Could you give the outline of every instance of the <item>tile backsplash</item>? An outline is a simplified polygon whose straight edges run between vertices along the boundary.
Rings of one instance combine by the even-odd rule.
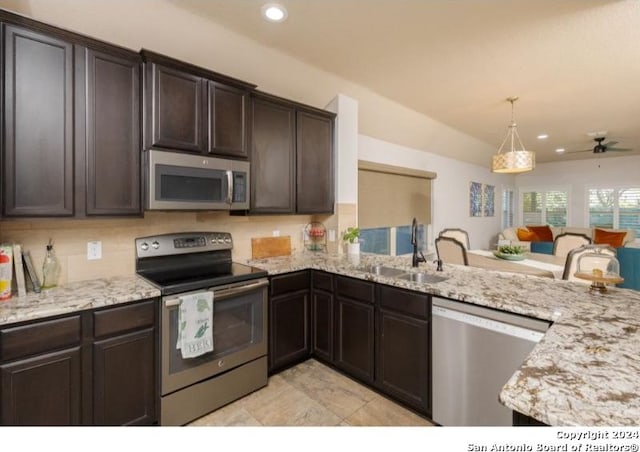
[[[24,250],[30,251],[36,270],[41,278],[46,245],[51,237],[61,265],[60,284],[112,276],[133,274],[135,270],[134,238],[165,233],[193,231],[222,231],[231,233],[234,241],[233,260],[241,262],[251,258],[251,237],[270,237],[276,229],[281,236],[290,235],[292,252],[299,251],[303,246],[303,228],[311,221],[321,221],[327,229],[338,230],[336,242],[328,243],[329,252],[336,252],[341,243],[339,229],[348,220],[350,225],[355,224],[355,207],[337,205],[335,215],[230,216],[228,212],[166,212],[148,211],[143,218],[121,219],[77,220],[73,219],[13,220],[0,222],[0,243],[21,243]],[[102,241],[102,258],[97,260],[87,260],[87,241]],[[338,221],[341,211],[349,213]]]

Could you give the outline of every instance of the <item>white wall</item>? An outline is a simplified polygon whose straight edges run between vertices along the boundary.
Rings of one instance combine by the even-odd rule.
[[[533,172],[522,174],[515,177],[516,186],[519,190],[523,188],[545,188],[565,186],[569,188],[569,203],[568,226],[581,227],[587,226],[587,206],[586,191],[587,187],[600,186],[619,186],[632,185],[636,187],[640,186],[640,156],[624,156],[626,157],[602,158],[538,164]],[[516,219],[520,218],[519,205]]]
[[[487,168],[463,162],[431,153],[387,142],[361,134],[359,138],[358,151],[358,159],[368,161],[435,172],[438,177],[433,181],[432,194],[432,224],[429,240],[429,248],[433,250],[433,240],[439,231],[445,228],[460,228],[468,231],[472,248],[487,248],[493,245],[501,228],[501,191],[503,186],[514,186],[514,176],[494,174]],[[496,186],[495,217],[469,217],[469,185],[471,181],[490,184]]]

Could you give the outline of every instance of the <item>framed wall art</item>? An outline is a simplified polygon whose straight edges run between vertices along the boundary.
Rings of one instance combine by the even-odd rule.
[[[486,184],[483,184],[483,193],[482,197],[483,211],[483,215],[486,217],[493,217],[495,212],[495,186]]]
[[[470,182],[469,198],[470,202],[470,217],[478,217],[482,216],[482,200],[483,196],[482,184],[478,182]]]

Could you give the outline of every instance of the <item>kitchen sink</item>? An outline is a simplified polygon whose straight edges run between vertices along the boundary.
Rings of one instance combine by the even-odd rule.
[[[359,270],[370,273],[380,276],[392,277],[396,277],[405,273],[406,273],[406,270],[399,269],[391,267],[383,266],[384,265],[367,265],[359,267]]]
[[[421,272],[417,273],[407,273],[397,276],[398,278],[414,282],[421,283],[429,283],[429,284],[441,282],[446,280],[449,278],[441,276]]]

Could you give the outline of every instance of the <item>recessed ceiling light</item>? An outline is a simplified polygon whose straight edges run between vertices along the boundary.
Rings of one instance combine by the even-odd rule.
[[[548,138],[548,134],[541,134],[537,136],[537,139],[542,140],[546,139]]]
[[[269,3],[264,5],[263,5],[261,9],[263,17],[267,20],[271,22],[283,22],[289,16],[285,7],[279,4],[273,3]]]
[[[563,148],[559,148],[554,151],[557,153],[561,153],[565,152],[565,149]]]

